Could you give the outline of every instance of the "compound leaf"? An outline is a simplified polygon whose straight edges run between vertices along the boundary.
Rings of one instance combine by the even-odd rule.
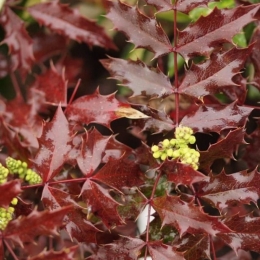
[[[210,174],[210,179],[208,183],[203,184],[200,189],[199,196],[203,199],[212,204],[219,209],[222,210],[227,207],[233,202],[238,201],[244,204],[249,204],[252,200],[252,202],[256,203],[260,196],[260,173],[256,170],[250,171],[252,172],[243,171],[227,175],[223,171],[219,174],[215,176]]]
[[[102,27],[98,26],[95,22],[89,20],[80,15],[78,11],[70,8],[66,5],[61,4],[56,1],[52,1],[50,2],[37,4],[28,8],[27,10],[39,23],[44,25],[55,32],[63,35],[69,38],[79,42],[83,42],[91,46],[99,46],[103,47],[107,49],[117,49],[113,43],[104,31]]]
[[[60,106],[59,106],[51,122],[46,122],[44,126],[42,135],[39,139],[40,148],[34,159],[34,166],[38,174],[42,175],[43,183],[53,178],[59,172],[66,160],[69,152],[71,148],[71,139],[68,122]]]
[[[30,71],[34,60],[32,45],[32,40],[29,36],[25,28],[25,24],[8,6],[4,6],[3,10],[2,10],[0,18],[0,22],[2,25],[6,33],[4,41],[1,43],[6,43],[9,48],[9,52],[11,55],[12,69],[15,70],[18,68],[22,68],[25,72]]]
[[[110,19],[113,23],[117,29],[125,33],[129,39],[129,41],[133,43],[138,47],[146,48],[155,54],[155,58],[168,53],[172,51],[172,46],[167,36],[160,25],[159,26],[154,18],[150,18],[144,15],[139,11],[137,7],[132,7],[128,5],[124,4],[119,1],[114,2],[110,1],[112,2],[108,2],[109,11],[106,17]]]
[[[83,185],[81,193],[84,201],[87,205],[91,212],[101,218],[104,224],[109,228],[115,225],[119,225],[123,224],[123,221],[119,215],[117,211],[117,208],[120,204],[111,197],[108,190],[103,187],[95,182],[88,179]]]
[[[114,159],[110,159],[102,169],[91,179],[95,179],[106,184],[119,190],[121,190],[125,187],[129,187],[129,188],[143,184],[143,180],[141,179],[142,175],[142,173],[139,167],[139,165],[129,160],[125,157],[124,158]]]
[[[181,236],[187,232],[193,234],[204,232],[212,235],[216,235],[217,233],[230,232],[230,229],[225,225],[216,217],[211,216],[206,214],[202,211],[201,207],[195,206],[193,201],[189,203],[182,200],[177,196],[171,196],[167,195],[153,199],[152,204],[153,208],[157,211],[162,221],[163,225],[167,224],[175,227],[179,232]]]
[[[216,235],[220,238],[228,245],[237,253],[239,249],[254,251],[260,253],[259,243],[260,233],[260,217],[252,217],[248,215],[240,217],[236,215],[225,221],[225,223],[230,229],[234,231],[235,232],[230,233],[218,234]]]
[[[78,205],[70,194],[55,188],[49,186],[45,186],[43,191],[42,200],[45,206],[52,211],[53,210],[61,208],[67,206],[72,206],[74,211],[69,212],[64,219],[65,224],[66,224],[65,228],[70,236],[72,238],[76,238],[78,242],[92,243],[96,243],[96,235],[99,230],[90,222],[86,220],[86,215],[82,212],[83,208]]]
[[[105,95],[107,96],[100,95],[98,91],[91,95],[83,96],[75,100],[72,104],[67,107],[66,113],[69,121],[76,122],[80,124],[88,124],[94,122],[102,124],[109,127],[111,121],[123,117],[127,116],[121,111],[124,110],[124,112],[127,108],[131,108],[129,104],[125,104],[119,101],[115,98],[115,94]],[[148,116],[143,115],[144,117]]]
[[[223,129],[242,127],[244,126],[250,113],[252,112],[253,108],[248,107],[244,106],[237,106],[236,101],[228,105],[210,106],[202,106],[194,113],[187,115],[182,119],[181,124],[192,128],[196,132],[215,132],[220,133]]]
[[[67,207],[64,207],[60,209],[52,211],[47,211],[39,212],[35,210],[31,212],[28,216],[23,216],[12,221],[8,225],[4,231],[2,236],[6,239],[9,239],[21,245],[25,242],[29,242],[33,241],[36,236],[41,235],[57,235],[57,231],[59,227],[63,226],[63,217],[67,214],[72,210],[71,206]]]
[[[112,58],[106,59],[101,61],[103,65],[110,73],[113,78],[118,80],[122,82],[122,85],[126,86],[132,90],[134,96],[139,95],[157,95],[160,97],[164,95],[173,93],[173,89],[170,82],[169,78],[162,73],[159,69],[152,69],[147,66],[140,60],[136,61],[128,60],[128,61],[121,59]]]
[[[181,93],[193,97],[200,99],[207,95],[212,95],[217,93],[221,91],[224,87],[225,89],[235,87],[240,88],[237,84],[232,81],[232,77],[238,73],[242,68],[245,61],[251,52],[253,46],[252,44],[249,48],[241,49],[234,48],[224,53],[215,53],[211,54],[210,58],[201,64],[192,64],[191,68],[187,71],[183,80],[179,88]]]
[[[121,239],[114,242],[114,243],[99,247],[98,251],[95,254],[85,259],[90,260],[96,260],[105,259],[109,260],[116,259],[120,256],[121,259],[133,260],[137,260],[139,255],[140,255],[142,247],[144,247],[145,243],[143,240],[137,238],[123,237]]]
[[[260,7],[255,5],[251,5],[249,6],[240,6],[236,8],[232,9],[224,9],[220,10],[216,8],[206,17],[202,16],[195,22],[179,33],[179,41],[176,50],[179,53],[187,60],[192,57],[198,55],[207,57],[212,50],[217,46],[226,42],[232,42],[232,38],[235,34],[239,33],[244,26],[254,20],[254,16]]]

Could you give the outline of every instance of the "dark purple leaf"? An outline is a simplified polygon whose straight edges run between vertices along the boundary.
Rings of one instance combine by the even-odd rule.
[[[14,198],[22,192],[21,188],[21,184],[20,180],[13,180],[1,185],[0,186],[0,194],[2,194],[2,196],[0,196],[0,207],[8,208],[9,205],[13,198]]]
[[[210,52],[214,49],[214,47],[226,42],[232,42],[232,38],[235,34],[239,33],[244,26],[254,20],[254,16],[258,10],[260,6],[252,5],[247,6],[240,6],[236,8],[232,9],[224,9],[220,10],[216,8],[212,11],[212,13],[205,17],[201,16],[198,21],[192,24],[185,29],[179,33],[179,41],[176,50],[179,53],[187,60],[192,57],[197,55],[204,56],[208,56]]]
[[[109,195],[109,191],[100,185],[90,180],[86,180],[82,188],[81,194],[82,194],[83,199],[90,211],[91,212],[101,218],[104,224],[109,228],[115,225],[119,225],[123,224],[123,221],[119,215],[117,211],[117,208],[120,204],[112,198],[110,194]]]
[[[196,132],[215,132],[220,133],[223,129],[242,127],[244,126],[250,113],[252,112],[253,108],[248,107],[244,106],[237,106],[236,102],[227,105],[209,106],[201,106],[195,113],[191,113],[184,117],[181,122],[182,125],[190,127]]]
[[[156,69],[147,67],[141,60],[135,61],[128,61],[121,59],[110,58],[110,59],[103,60],[101,61],[103,65],[110,73],[112,77],[122,82],[122,85],[126,86],[132,90],[134,96],[139,95],[157,95],[160,97],[164,95],[173,93],[173,89],[171,84],[169,78],[162,73],[158,68]]]
[[[217,233],[230,232],[230,229],[220,221],[218,217],[214,217],[206,214],[203,212],[201,207],[195,206],[193,200],[189,203],[181,200],[178,196],[174,196],[164,195],[164,196],[153,199],[152,204],[153,207],[159,215],[162,221],[162,225],[170,225],[176,228],[179,232],[181,236],[186,233],[196,234],[204,232],[212,235],[216,235]]]
[[[63,35],[69,38],[79,42],[84,42],[91,46],[99,46],[103,47],[107,49],[117,49],[113,43],[109,38],[104,31],[102,27],[98,26],[95,22],[89,20],[80,15],[80,14],[77,10],[69,8],[67,5],[63,5],[54,0],[50,2],[37,4],[28,8],[27,10],[39,23],[44,25],[49,28],[55,32]]]
[[[54,117],[51,122],[46,122],[44,126],[42,135],[39,140],[40,148],[34,159],[34,166],[38,174],[42,176],[44,183],[51,179],[58,174],[66,160],[69,152],[72,147],[71,143],[71,139],[68,122],[60,106],[59,106],[56,112]]]
[[[132,7],[123,3],[118,1],[114,2],[108,2],[109,7],[109,11],[106,17],[110,19],[114,24],[116,29],[122,31],[126,34],[129,39],[129,41],[135,44],[137,48],[140,47],[145,48],[156,54],[155,55],[155,58],[168,53],[172,51],[172,46],[167,36],[163,30],[160,25],[158,25],[155,19],[147,17],[140,12],[136,7]]]
[[[207,95],[212,95],[218,93],[223,89],[230,88],[238,88],[237,84],[233,82],[232,77],[238,73],[239,73],[242,68],[245,61],[249,55],[252,50],[253,44],[249,48],[243,49],[238,49],[234,48],[222,54],[218,53],[213,53],[208,60],[201,64],[192,64],[191,68],[187,71],[183,80],[179,88],[180,93],[193,97],[200,99]]]
[[[260,173],[257,172],[257,169],[251,172],[243,171],[227,175],[226,175],[224,171],[217,175],[210,175],[210,181],[201,186],[198,196],[214,205],[214,206],[221,210],[231,205],[231,203],[238,201],[244,204],[248,204],[252,202],[256,203],[260,196]]]

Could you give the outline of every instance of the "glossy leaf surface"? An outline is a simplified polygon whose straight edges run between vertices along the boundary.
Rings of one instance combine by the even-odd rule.
[[[112,77],[122,82],[122,85],[126,86],[132,91],[134,96],[143,94],[150,95],[156,95],[161,96],[172,93],[173,91],[169,78],[162,73],[159,69],[153,69],[148,67],[141,61],[128,61],[121,59],[110,58],[106,60],[102,60],[103,65],[110,73]]]
[[[230,232],[229,228],[222,223],[217,217],[213,217],[208,215],[204,213],[200,207],[196,206],[192,203],[188,203],[181,200],[178,196],[174,196],[164,195],[153,200],[152,205],[159,215],[162,221],[163,225],[171,225],[177,228],[181,236],[187,232],[194,234],[202,232],[205,232],[212,235],[216,235],[217,233]]]
[[[139,186],[143,184],[142,175],[143,175],[138,165],[132,161],[131,161],[126,158],[121,158],[117,159],[110,159],[94,177],[94,179],[95,179],[104,183],[119,190],[123,189],[125,187],[130,187]]]
[[[65,216],[64,221],[66,225],[65,229],[66,229],[71,238],[76,238],[80,242],[96,243],[96,235],[99,230],[86,219],[86,215],[83,212],[83,208],[78,205],[74,200],[73,196],[67,193],[55,188],[49,187],[44,187],[42,198],[44,204],[48,209],[52,211],[56,209],[59,209],[65,206],[73,206],[73,211],[70,212]]]
[[[109,11],[106,17],[110,19],[118,30],[123,31],[129,39],[129,41],[133,43],[138,47],[146,48],[152,52],[155,53],[155,57],[158,57],[164,54],[171,52],[172,46],[167,36],[163,30],[160,25],[158,25],[155,19],[147,17],[140,12],[138,8],[129,6],[119,1],[117,2],[109,2]]]
[[[71,39],[75,40],[79,42],[84,42],[91,46],[95,45],[100,46],[106,48],[115,48],[115,46],[109,38],[105,33],[102,27],[98,26],[95,22],[89,20],[80,15],[78,11],[70,8],[66,5],[62,5],[57,1],[53,1],[48,3],[42,3],[32,6],[27,9],[30,14],[41,24],[49,28],[55,32],[63,35]]]
[[[69,121],[77,122],[81,124],[88,124],[92,122],[101,123],[109,128],[110,122],[118,118],[124,117],[120,112],[120,108],[129,108],[130,106],[119,101],[115,98],[115,94],[111,94],[106,96],[101,95],[96,91],[93,95],[83,96],[74,101],[71,105],[69,105],[66,111],[67,116]]]
[[[209,15],[205,17],[201,16],[199,20],[185,29],[179,33],[179,40],[177,48],[177,52],[183,56],[186,61],[193,56],[197,55],[204,56],[208,56],[210,52],[214,49],[214,46],[228,42],[232,42],[232,38],[235,34],[239,33],[242,28],[247,24],[254,20],[254,16],[258,10],[259,6],[250,5],[252,6],[240,7],[230,10],[220,10],[216,8]]]
[[[251,172],[243,171],[227,175],[223,172],[215,176],[210,175],[210,180],[208,184],[203,185],[201,188],[200,197],[211,203],[216,207],[221,210],[229,206],[233,202],[239,201],[240,203],[247,204],[251,202],[257,203],[257,201],[260,195],[260,190],[257,184],[260,182],[260,174],[255,170]]]
[[[38,174],[42,176],[44,182],[45,182],[53,178],[59,172],[66,160],[67,155],[71,148],[71,139],[68,122],[60,106],[59,106],[52,121],[45,123],[42,135],[39,140],[40,148],[34,160],[34,165]]]
[[[223,130],[228,128],[241,127],[245,125],[247,118],[253,109],[249,107],[241,106],[237,106],[235,102],[225,106],[222,105],[209,107],[210,106],[200,106],[198,110],[194,113],[189,114],[182,119],[181,124],[190,127],[192,127],[194,131],[203,132],[215,132],[219,133]]]
[[[106,189],[100,185],[93,181],[89,180],[87,180],[84,184],[82,188],[81,194],[83,198],[83,200],[87,205],[92,213],[96,215],[101,218],[104,224],[109,228],[112,226],[117,225],[123,224],[123,222],[117,211],[117,207],[119,206],[119,203],[113,199],[109,193],[109,190]]]
[[[239,87],[232,81],[232,77],[240,71],[246,59],[249,55],[252,50],[252,45],[247,49],[242,49],[244,50],[234,48],[224,53],[215,53],[211,54],[210,58],[201,64],[192,64],[191,68],[187,71],[185,77],[182,82],[180,86],[180,92],[189,96],[201,99],[207,95],[212,95],[217,93],[221,91],[224,87],[225,89]]]
[[[21,182],[18,180],[13,180],[8,182],[4,184],[1,184],[0,187],[0,194],[2,194],[2,196],[0,196],[0,207],[8,208],[9,205],[13,198],[14,198],[21,193]]]

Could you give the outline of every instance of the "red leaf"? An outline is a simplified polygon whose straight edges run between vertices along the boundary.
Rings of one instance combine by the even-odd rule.
[[[202,211],[201,207],[195,206],[193,201],[189,203],[182,201],[179,197],[175,196],[164,195],[164,196],[153,199],[152,205],[159,215],[162,221],[163,225],[167,224],[175,227],[179,232],[181,236],[187,232],[193,234],[207,233],[212,235],[216,235],[217,233],[230,232],[229,228],[222,223],[217,217],[213,217],[206,214]]]
[[[77,158],[77,162],[80,169],[85,176],[88,176],[92,174],[99,165],[101,162],[102,156],[104,152],[106,146],[110,138],[110,135],[109,137],[105,137],[100,134],[95,128],[91,132],[87,132],[83,135],[82,140],[83,138],[82,143],[80,155]]]
[[[259,243],[260,233],[260,217],[256,217],[246,216],[240,217],[237,215],[227,220],[225,223],[228,227],[234,231],[234,233],[218,234],[217,236],[220,238],[233,249],[236,253],[237,255],[238,250],[241,249],[253,251],[260,253]]]
[[[53,105],[57,105],[57,107],[60,103],[62,107],[67,105],[67,83],[68,83],[65,79],[65,74],[64,76],[65,71],[63,70],[62,74],[58,73],[55,67],[51,61],[51,65],[50,67],[47,71],[40,75],[36,76],[36,79],[34,83],[33,82],[33,87],[41,91],[45,94],[45,98],[46,102],[51,104]]]
[[[115,135],[113,135],[109,140],[105,149],[104,150],[105,155],[103,156],[102,161],[103,163],[107,163],[110,159],[117,159],[121,158],[124,154],[131,152],[132,150],[131,148],[116,140]]]
[[[201,16],[198,21],[193,24],[189,26],[184,30],[180,32],[178,37],[179,41],[176,50],[178,52],[187,60],[192,57],[197,55],[206,56],[213,50],[215,46],[225,42],[232,42],[232,38],[235,34],[239,33],[244,26],[254,20],[254,16],[260,7],[255,5],[251,5],[249,6],[240,6],[236,8],[232,9],[224,9],[220,10],[216,8],[212,11],[212,13],[205,17]]]
[[[118,210],[120,214],[121,217],[128,220],[132,220],[131,219],[135,221],[143,210],[145,206],[148,202],[147,198],[137,189],[135,188],[131,188],[133,189],[126,189],[124,190],[126,194],[124,197],[122,204],[123,205],[119,205]]]
[[[8,208],[9,205],[13,198],[14,198],[19,194],[22,192],[21,187],[21,181],[19,180],[13,180],[8,182],[4,184],[1,184],[0,187],[0,194],[4,195],[5,196],[0,196],[0,207]]]
[[[250,59],[252,62],[254,66],[254,78],[252,83],[260,90],[260,52],[259,48],[260,44],[260,29],[258,28],[256,28],[252,36],[251,37],[251,42],[254,43],[254,47],[251,54]]]
[[[106,165],[101,168],[98,172],[92,179],[94,179],[104,183],[119,190],[121,190],[125,187],[133,187],[137,186],[137,187],[143,184],[143,180],[140,178],[144,175],[143,174],[140,169],[138,164],[134,163],[134,162],[127,159],[127,157],[122,157],[124,158],[114,159],[110,159]]]
[[[141,60],[135,61],[130,60],[128,61],[121,59],[110,58],[110,59],[103,60],[101,61],[103,65],[110,73],[113,78],[118,80],[122,82],[122,85],[129,87],[133,92],[133,96],[140,95],[156,95],[161,96],[173,93],[173,89],[171,84],[169,78],[162,73],[158,68],[156,69],[147,67]]]
[[[155,243],[150,243],[148,244],[148,248],[150,255],[152,258],[153,259],[167,260],[171,259],[178,260],[185,260],[185,259],[181,253],[175,252],[171,246],[163,244],[160,242],[153,242]]]
[[[124,237],[119,240],[114,242],[113,244],[109,244],[99,248],[97,252],[91,256],[85,259],[90,260],[98,260],[102,259],[111,260],[119,259],[130,260],[137,260],[141,252],[140,251],[145,244],[146,243],[142,240],[137,238],[130,238]]]
[[[191,127],[194,131],[199,132],[215,132],[220,133],[223,129],[242,127],[244,126],[250,113],[251,113],[253,109],[249,107],[241,106],[237,106],[235,102],[225,106],[221,105],[215,106],[201,106],[195,113],[191,113],[187,115],[182,119],[181,124],[185,126]]]
[[[68,122],[62,111],[61,107],[59,106],[51,122],[47,122],[44,126],[42,135],[39,140],[40,148],[34,160],[34,165],[37,173],[41,175],[43,179],[43,183],[48,181],[58,174],[66,160],[68,154],[71,148],[71,140]]]
[[[29,104],[26,103],[18,97],[1,105],[3,105],[1,113],[4,120],[5,124],[13,130],[16,134],[20,136],[19,140],[22,146],[27,147],[38,148],[39,146],[38,142],[37,137],[41,130],[42,125],[41,120],[37,113],[38,113],[38,109],[34,105],[30,103],[34,97],[30,97],[28,101]]]
[[[35,256],[31,258],[30,256],[30,260],[46,260],[44,259],[53,260],[74,260],[75,258],[75,254],[78,249],[78,246],[73,246],[75,247],[65,248],[61,249],[63,250],[56,252],[58,251],[45,251],[36,256]]]
[[[35,59],[38,62],[43,62],[54,55],[60,54],[61,53],[65,51],[68,43],[65,38],[59,35],[55,34],[47,33],[41,33],[43,32],[33,35],[32,37],[33,43],[33,51]]]
[[[155,54],[155,58],[168,53],[172,51],[172,46],[167,36],[163,30],[160,25],[158,25],[155,19],[147,17],[141,13],[136,7],[132,7],[128,5],[124,4],[119,1],[114,2],[108,2],[109,10],[108,14],[105,16],[112,21],[117,29],[124,32],[128,37],[130,42],[132,42],[138,47],[146,48]]]
[[[232,77],[238,73],[242,68],[245,61],[251,52],[253,47],[252,44],[249,48],[243,49],[238,49],[234,48],[224,53],[215,53],[211,54],[210,58],[201,64],[192,64],[191,68],[187,71],[183,80],[179,88],[180,92],[189,96],[201,99],[205,96],[210,94],[213,95],[219,92],[224,88],[231,88],[235,87],[238,88],[239,86],[232,81]]]
[[[201,186],[198,196],[211,203],[216,207],[221,210],[231,205],[232,202],[238,201],[244,204],[248,204],[252,201],[256,204],[260,196],[260,188],[258,184],[260,184],[260,173],[255,170],[251,172],[243,171],[227,175],[223,171],[219,174],[215,176],[210,174],[210,181]]]
[[[15,70],[18,68],[21,68],[26,71],[31,71],[31,66],[34,60],[32,45],[32,40],[29,36],[25,28],[24,22],[8,7],[4,6],[3,10],[2,10],[0,18],[0,22],[3,26],[6,33],[4,41],[2,42],[7,44],[9,48],[9,53],[13,55],[11,57],[12,65],[12,69]]]
[[[199,6],[207,6],[207,3],[211,1],[212,0],[205,0],[201,1],[193,0],[178,0],[176,4],[176,6],[170,3],[173,1],[169,0],[159,0],[161,1],[155,0],[144,0],[148,3],[147,4],[155,6],[157,10],[161,12],[173,10],[176,8],[179,11],[184,13],[188,13],[195,8]]]
[[[248,136],[246,136],[247,138],[246,140],[248,144],[247,144],[245,148],[243,157],[242,158],[247,164],[250,169],[253,169],[257,167],[259,163],[260,153],[260,127],[259,122],[258,122],[256,130]]]
[[[82,188],[81,194],[82,194],[83,199],[86,203],[91,212],[101,218],[104,224],[109,228],[115,225],[119,225],[123,224],[123,221],[119,215],[117,211],[117,206],[118,208],[119,203],[113,199],[109,193],[109,191],[96,183],[90,180],[86,180]]]
[[[187,234],[181,238],[177,245],[174,246],[177,250],[184,253],[185,259],[199,260],[204,259],[211,259],[210,256],[210,242],[208,234],[196,235],[191,234]]]
[[[3,237],[6,239],[10,239],[15,242],[21,245],[25,242],[29,242],[33,241],[34,237],[41,235],[57,235],[57,229],[63,225],[62,221],[65,215],[69,213],[73,209],[70,207],[65,207],[51,212],[47,211],[39,212],[35,210],[27,216],[16,219],[10,222],[6,228],[3,232]]]
[[[168,181],[173,182],[177,185],[181,184],[190,186],[194,183],[198,182],[205,181],[209,178],[208,177],[199,172],[195,170],[190,166],[182,163],[180,163],[175,160],[171,161],[168,160],[164,162],[160,168],[161,170],[167,174],[167,177]]]
[[[86,243],[96,243],[96,235],[99,230],[90,222],[86,220],[86,215],[82,212],[83,208],[78,205],[73,199],[71,195],[58,189],[53,188],[45,185],[42,196],[42,200],[45,206],[52,211],[66,206],[73,206],[73,210],[65,216],[64,221],[66,224],[65,230],[66,229],[71,238],[76,238],[79,243],[83,242]]]
[[[120,109],[126,108],[130,108],[130,105],[122,103],[115,98],[115,94],[111,94],[106,96],[101,96],[97,90],[94,94],[80,97],[67,107],[66,114],[69,121],[77,122],[80,124],[88,124],[92,122],[96,122],[104,125],[109,127],[111,121],[115,120],[115,119],[123,117],[120,112]]]
[[[200,168],[208,172],[210,171],[210,167],[212,164],[216,159],[227,158],[233,158],[233,154],[235,151],[235,149],[239,144],[244,143],[244,130],[243,128],[239,128],[237,129],[229,132],[227,136],[216,143],[210,146],[207,151],[201,151],[200,154]]]
[[[38,4],[28,8],[27,10],[39,23],[44,25],[49,28],[55,32],[63,35],[69,38],[79,42],[84,42],[90,46],[99,46],[103,47],[107,49],[117,49],[113,43],[105,33],[102,27],[98,26],[95,22],[89,20],[80,15],[78,11],[70,8],[66,5],[62,5],[56,1],[50,1],[52,2]]]

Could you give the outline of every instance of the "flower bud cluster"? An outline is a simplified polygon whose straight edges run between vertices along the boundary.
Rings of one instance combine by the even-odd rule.
[[[10,157],[9,156],[6,160],[6,164],[8,169],[9,169],[10,173],[19,175],[19,178],[26,180],[29,184],[37,184],[42,182],[42,180],[40,176],[34,171],[30,169],[28,169],[28,166],[26,162],[23,162],[19,160],[16,160]]]
[[[7,180],[7,177],[9,173],[8,169],[6,168],[0,163],[0,184],[4,184]]]
[[[190,128],[181,126],[176,128],[175,133],[175,139],[165,139],[157,145],[153,145],[151,149],[153,153],[153,157],[157,159],[159,159],[163,161],[168,157],[169,158],[175,159],[179,158],[182,163],[191,165],[196,171],[198,169],[198,165],[200,154],[199,152],[194,149],[191,148],[187,145],[193,144],[197,141],[196,140],[195,136],[193,136],[193,130]]]
[[[12,221],[14,211],[15,211],[14,207],[11,206],[6,209],[1,207],[0,208],[0,230],[4,230],[8,224],[11,219]],[[17,205],[18,201],[17,197],[16,199],[15,197],[11,202],[12,205]]]

